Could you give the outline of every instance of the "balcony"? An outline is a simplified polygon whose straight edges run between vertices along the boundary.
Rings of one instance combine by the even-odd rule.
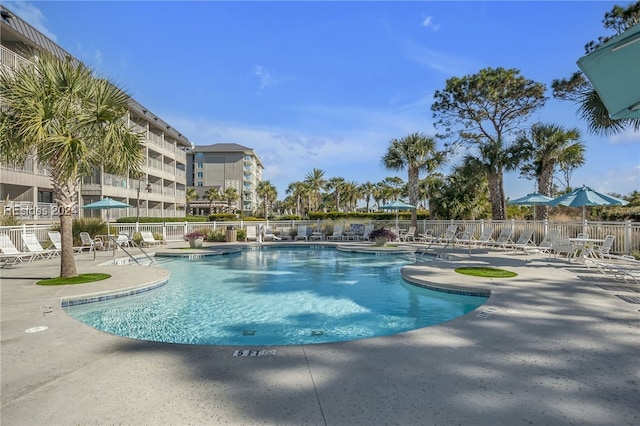
[[[23,56],[19,55],[5,47],[1,45],[0,56],[0,62],[1,64],[10,68],[15,69],[19,67],[32,66],[32,62]]]

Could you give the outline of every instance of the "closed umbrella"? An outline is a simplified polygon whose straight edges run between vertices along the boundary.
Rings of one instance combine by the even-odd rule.
[[[626,201],[596,191],[584,185],[583,187],[560,196],[546,203],[550,206],[556,206],[561,205],[573,207],[582,207],[582,219],[584,223],[586,215],[586,211],[585,210],[587,206],[625,205],[627,205]]]
[[[536,205],[541,204],[545,204],[554,199],[538,193],[530,193],[523,197],[508,201],[508,204],[513,205],[524,205],[528,206],[531,205],[534,207],[533,212],[533,220],[536,221]]]
[[[400,210],[409,210],[415,208],[415,206],[405,203],[399,200],[396,200],[391,203],[381,206],[380,208],[384,210],[396,210],[396,230],[398,227],[398,214]]]
[[[110,197],[105,197],[104,199],[82,206],[83,209],[100,210],[107,210],[107,223],[108,229],[107,233],[110,234],[110,210],[113,208],[129,208],[134,206],[109,198]]]

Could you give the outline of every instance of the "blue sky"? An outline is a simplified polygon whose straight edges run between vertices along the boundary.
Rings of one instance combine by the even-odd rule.
[[[358,182],[378,182],[391,175],[406,179],[406,172],[387,171],[380,162],[391,140],[416,132],[436,134],[430,109],[435,91],[444,89],[447,79],[472,74],[486,67],[517,68],[527,78],[547,85],[549,98],[551,81],[577,71],[576,60],[584,54],[584,44],[605,34],[601,21],[614,4],[626,6],[631,2],[364,2],[302,2],[217,2],[22,2],[4,1],[7,7],[101,74],[122,85],[138,101],[188,137],[196,145],[234,142],[254,149],[265,165],[263,178],[276,185],[281,200],[289,183],[302,180],[314,168],[324,169],[326,178],[339,177]],[[640,134],[629,131],[608,139],[588,134],[572,103],[549,100],[544,109],[532,115],[531,120],[581,129],[586,149],[586,164],[572,175],[571,186],[588,185],[600,191],[627,194],[640,188]],[[515,199],[535,190],[535,183],[513,173],[505,174],[505,193]]]

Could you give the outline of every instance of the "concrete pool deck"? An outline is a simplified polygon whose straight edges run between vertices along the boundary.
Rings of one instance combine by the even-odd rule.
[[[35,280],[59,275],[59,258],[0,269],[1,311],[1,425],[129,424],[134,425],[241,425],[264,424],[295,425],[513,425],[522,423],[544,425],[640,425],[640,304],[627,303],[615,295],[640,296],[640,286],[610,280],[585,267],[540,255],[510,255],[496,250],[474,249],[470,258],[466,249],[451,249],[458,261],[415,264],[403,270],[412,279],[443,285],[454,283],[461,288],[485,288],[493,292],[485,304],[475,311],[446,323],[397,335],[339,343],[277,347],[275,356],[233,356],[234,351],[251,347],[177,345],[138,341],[106,334],[73,320],[60,307],[61,297],[118,290],[163,279],[167,273],[159,268],[139,266],[97,266],[112,258],[111,252],[99,252],[96,262],[89,253],[75,257],[79,272],[105,271],[113,277],[98,283],[60,287],[36,287]],[[510,279],[483,280],[454,273],[453,267],[472,264],[510,268],[519,275]],[[25,332],[45,325],[46,331]]]

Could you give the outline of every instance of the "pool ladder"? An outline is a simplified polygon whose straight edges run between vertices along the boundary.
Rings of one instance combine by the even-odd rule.
[[[138,259],[134,256],[126,249],[124,245],[118,243],[117,239],[113,236],[109,236],[110,242],[114,246],[113,253],[115,257],[115,249],[119,247],[121,249],[138,265],[140,265]],[[139,245],[134,242],[130,237],[128,243],[139,249],[147,258],[152,263],[154,262],[153,258]]]

